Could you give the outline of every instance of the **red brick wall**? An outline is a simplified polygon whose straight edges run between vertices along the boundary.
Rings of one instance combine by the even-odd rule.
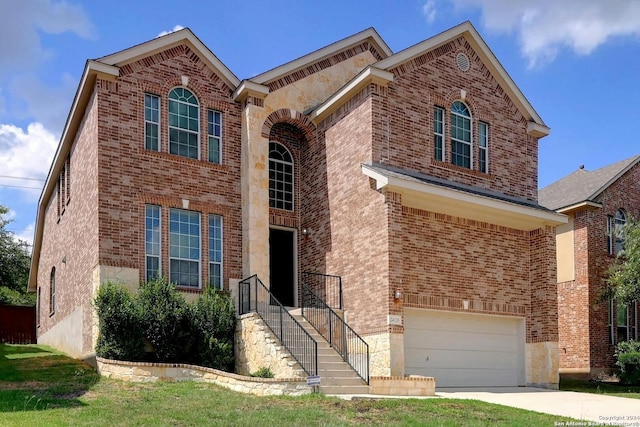
[[[185,46],[174,48],[126,67],[117,82],[98,80],[99,102],[99,182],[100,264],[136,268],[140,269],[140,279],[144,280],[144,215],[146,202],[162,206],[162,264],[164,273],[168,273],[168,208],[183,208],[183,200],[189,200],[189,210],[201,212],[201,248],[203,260],[208,260],[208,214],[222,215],[224,231],[223,240],[223,283],[227,284],[229,278],[240,278],[241,270],[240,119],[240,106],[231,100],[231,90],[219,79]],[[188,76],[188,88],[198,99],[200,107],[200,161],[168,154],[168,93],[173,87],[182,86],[182,76]],[[144,95],[145,91],[161,96],[161,152],[144,150]],[[219,110],[223,114],[222,145],[222,165],[209,163],[207,153],[207,109]],[[208,263],[202,262],[202,285],[208,283]]]
[[[526,133],[527,122],[515,107],[469,45],[461,38],[391,70],[394,74],[394,81],[389,84],[388,108],[389,113],[383,137],[374,151],[374,161],[380,162],[471,185],[475,185],[514,196],[537,200],[538,141]],[[465,102],[470,109],[473,119],[474,165],[472,170],[451,165],[450,126],[450,117],[448,112],[453,101],[461,99],[461,90],[466,91]],[[445,162],[434,161],[433,124],[433,110],[436,105],[444,108],[447,113],[445,120]],[[489,141],[490,151],[489,174],[478,172],[478,155],[477,140],[479,120],[489,123]],[[455,55],[460,52],[467,53],[472,67],[464,73],[455,66]]]
[[[78,308],[82,308],[84,319],[89,319],[91,315],[92,273],[94,268],[98,263],[98,233],[97,210],[98,206],[97,141],[98,108],[94,94],[86,110],[84,118],[79,128],[70,157],[70,199],[62,215],[58,218],[57,209],[57,196],[53,195],[47,206],[43,220],[43,237],[38,270],[37,284],[41,291],[39,312],[40,316],[40,326],[37,332],[39,337]],[[56,270],[56,312],[50,317],[49,308],[49,287],[51,270],[54,266]],[[82,340],[82,352],[91,351],[91,324],[86,321],[83,325]]]

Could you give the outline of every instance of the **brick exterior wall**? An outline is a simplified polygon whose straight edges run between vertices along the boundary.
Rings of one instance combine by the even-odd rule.
[[[171,207],[201,212],[201,251],[203,260],[208,260],[208,213],[223,216],[223,283],[227,283],[229,278],[241,278],[240,122],[240,107],[231,98],[231,92],[187,47],[177,47],[125,67],[117,82],[98,80],[99,122],[99,190],[100,264],[136,268],[140,270],[140,280],[144,280],[145,252],[145,204],[161,205],[161,263],[164,273],[168,273],[168,212]],[[197,97],[200,107],[200,161],[168,153],[168,93],[173,87],[182,86],[182,76],[188,76],[187,88]],[[160,95],[160,134],[161,148],[159,152],[144,149],[144,92]],[[208,163],[207,126],[207,109],[222,111],[222,164]],[[208,262],[201,262],[202,285],[208,282]],[[188,207],[182,200],[188,200]]]
[[[54,195],[50,200],[44,215],[44,236],[41,250],[37,281],[40,292],[39,318],[40,322],[37,332],[39,337],[50,331],[56,324],[64,319],[77,309],[81,310],[83,319],[91,318],[92,280],[92,272],[98,261],[99,238],[98,233],[98,148],[96,143],[98,139],[98,108],[95,94],[88,106],[76,137],[70,157],[69,201],[62,214],[58,216],[58,196]],[[56,295],[55,313],[51,316],[49,310],[51,268],[55,268]],[[83,349],[89,349],[91,345],[91,324],[84,322],[79,344]]]
[[[564,369],[590,369],[592,375],[597,375],[598,371],[611,369],[615,361],[613,357],[614,347],[611,343],[610,331],[608,319],[609,311],[607,302],[601,301],[601,292],[606,283],[606,271],[616,257],[608,254],[607,241],[607,216],[615,216],[617,209],[623,209],[628,216],[640,217],[640,165],[636,165],[605,189],[595,201],[602,204],[602,208],[594,210],[582,210],[571,214],[575,218],[574,237],[575,276],[573,281],[558,284],[560,367]]]

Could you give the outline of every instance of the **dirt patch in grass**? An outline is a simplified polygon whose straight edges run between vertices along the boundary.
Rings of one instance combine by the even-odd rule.
[[[45,382],[39,381],[24,381],[20,382],[0,381],[0,390],[42,390],[48,388],[49,384]]]

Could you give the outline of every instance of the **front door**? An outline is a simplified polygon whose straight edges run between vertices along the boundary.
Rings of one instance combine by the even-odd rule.
[[[270,228],[269,239],[270,273],[270,289],[272,293],[283,306],[294,307],[295,305],[295,246],[295,234],[293,230],[289,230]]]

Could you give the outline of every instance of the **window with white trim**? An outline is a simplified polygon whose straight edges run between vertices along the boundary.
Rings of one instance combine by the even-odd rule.
[[[178,87],[170,90],[168,103],[169,109],[169,153],[178,155],[194,159],[199,159],[199,104],[197,99],[194,94],[185,88]]]
[[[626,222],[626,215],[623,209],[619,209],[614,216],[607,216],[607,250],[610,255],[619,255],[624,247],[624,240],[623,229]]]
[[[169,210],[169,276],[170,282],[180,286],[196,288],[200,288],[200,269],[201,249],[200,213],[197,212],[173,208]]]
[[[283,145],[277,142],[269,142],[269,199],[270,207],[292,211],[294,208],[294,170],[293,157],[287,148]]]
[[[160,117],[160,97],[153,94],[145,93],[144,103],[145,109],[145,149],[149,150],[160,151],[160,137],[159,133]]]
[[[442,107],[435,106],[434,109],[434,158],[439,161],[444,161],[444,152],[445,154],[444,145],[444,137],[445,111]]]
[[[481,121],[478,124],[478,156],[479,154],[478,163],[478,170],[483,173],[488,173],[489,167],[489,128],[489,124]]]
[[[49,312],[51,316],[55,313],[56,303],[56,268],[53,266],[50,274],[50,278],[49,301]]]
[[[222,114],[220,111],[212,110],[208,110],[208,161],[214,163],[220,164],[222,157]]]
[[[471,114],[467,106],[463,103],[459,101],[455,101],[452,105],[451,110],[451,163],[455,165],[471,169],[473,164],[472,136],[471,127]]]
[[[614,300],[610,300],[609,309],[609,317],[610,339],[611,344],[616,344],[619,342],[633,340],[638,340],[638,314],[637,305],[635,302],[628,305],[621,304],[617,304]]]
[[[209,217],[209,286],[219,290],[222,290],[223,266],[222,262],[223,260],[223,225],[222,216],[210,214]]]
[[[154,205],[145,205],[145,274],[146,282],[156,278],[160,275],[161,269],[161,210],[160,206]]]

